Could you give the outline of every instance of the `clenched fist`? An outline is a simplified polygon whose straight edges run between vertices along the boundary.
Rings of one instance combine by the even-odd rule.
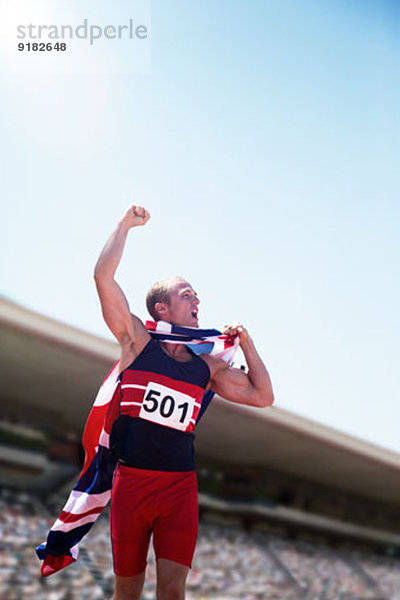
[[[244,326],[240,323],[236,321],[230,325],[225,325],[222,329],[222,334],[230,336],[238,336],[240,342],[246,341],[250,337],[247,331]]]
[[[149,212],[144,208],[140,206],[132,205],[127,211],[122,220],[130,228],[145,225],[150,218]]]

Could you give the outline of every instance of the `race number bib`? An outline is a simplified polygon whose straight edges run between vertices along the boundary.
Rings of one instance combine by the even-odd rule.
[[[163,385],[153,382],[149,382],[145,391],[144,397],[139,416],[140,418],[183,431],[187,429],[193,414],[195,403],[194,398]]]

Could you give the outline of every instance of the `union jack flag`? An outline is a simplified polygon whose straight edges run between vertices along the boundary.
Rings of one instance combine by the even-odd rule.
[[[63,509],[47,535],[47,541],[36,547],[36,553],[42,561],[41,574],[45,577],[53,574],[74,562],[78,559],[80,541],[89,531],[110,500],[113,475],[118,461],[111,455],[109,448],[109,437],[112,425],[118,415],[120,398],[119,360],[107,376],[99,390],[85,426],[82,441],[85,452],[84,465],[76,484],[71,492]],[[179,326],[161,321],[156,322],[146,321],[146,328],[153,338],[170,343],[187,345],[195,354],[210,354],[222,358],[231,364],[238,345],[238,338],[225,335],[215,329],[201,329]],[[199,420],[209,404],[214,394],[211,390],[207,390],[203,398]]]

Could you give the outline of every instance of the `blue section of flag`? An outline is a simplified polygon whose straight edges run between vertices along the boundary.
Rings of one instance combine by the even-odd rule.
[[[220,336],[221,332],[216,329],[201,329],[197,328],[185,327],[173,324],[171,327],[171,332],[180,335],[184,335],[189,336],[193,339],[203,339],[209,337]]]
[[[214,392],[211,390],[207,390],[204,394],[200,410],[198,416],[196,420],[196,425],[197,425],[205,412],[214,396]]]
[[[54,556],[72,556],[71,549],[86,535],[93,525],[95,523],[91,522],[75,528],[67,532],[50,530],[46,543],[39,545],[36,549],[37,556],[42,560],[46,558],[47,554],[50,554]]]
[[[178,339],[177,336],[173,334],[166,334],[154,332],[150,332],[152,338],[160,340],[166,342],[170,341],[174,341],[174,342],[178,340],[183,343],[186,342],[190,342],[193,340],[193,336],[191,334],[190,336],[186,335],[179,335]]]
[[[117,462],[115,458],[111,454],[108,448],[99,445],[99,449],[92,462],[88,468],[78,480],[74,488],[75,491],[79,491],[87,493],[96,494],[102,493],[110,489],[113,475]]]
[[[194,344],[185,344],[196,354],[209,354],[211,353],[214,346],[214,342],[202,342],[204,343]]]

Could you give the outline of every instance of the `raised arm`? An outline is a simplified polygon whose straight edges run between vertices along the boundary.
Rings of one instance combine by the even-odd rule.
[[[95,266],[94,276],[104,318],[106,323],[122,347],[138,342],[139,344],[148,339],[148,335],[140,319],[131,314],[128,302],[122,290],[114,278],[116,271],[121,259],[129,230],[136,227],[145,225],[150,217],[149,212],[142,207],[133,205],[127,211],[106,243]]]
[[[217,363],[211,367],[211,376],[210,387],[222,397],[230,401],[247,405],[259,407],[266,407],[273,404],[274,398],[271,381],[267,370],[261,358],[258,353],[252,340],[246,329],[241,324],[238,323],[224,328],[223,333],[234,335],[238,334],[240,345],[246,360],[248,367],[248,373],[236,368],[231,367],[219,358]]]

